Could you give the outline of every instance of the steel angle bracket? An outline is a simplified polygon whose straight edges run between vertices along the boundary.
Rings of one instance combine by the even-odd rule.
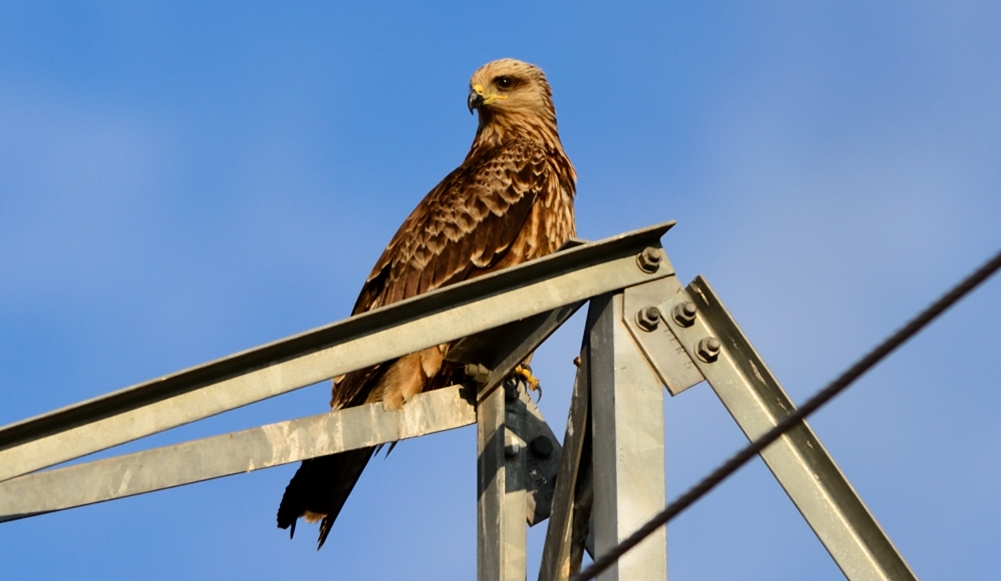
[[[655,330],[632,332],[656,369],[671,367],[676,388],[695,380],[695,371],[689,372],[683,360],[687,359],[707,381],[748,438],[752,441],[764,434],[796,407],[706,281],[698,276],[686,289],[670,293],[651,311],[635,321],[637,325]],[[847,578],[854,581],[871,580],[916,580],[915,575],[807,423],[803,422],[761,452],[762,458]],[[656,287],[665,287],[664,280],[657,285],[645,285],[626,290],[627,300]],[[676,345],[659,334],[660,329],[673,334],[686,356],[663,345]],[[651,294],[633,302],[632,308],[647,307],[657,298]]]

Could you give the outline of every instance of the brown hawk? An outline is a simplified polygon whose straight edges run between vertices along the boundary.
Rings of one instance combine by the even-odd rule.
[[[404,299],[552,253],[575,234],[574,204],[576,173],[560,142],[550,86],[540,68],[514,59],[501,59],[484,65],[471,76],[468,108],[479,112],[479,124],[470,150],[461,164],[428,193],[398,229],[367,278],[352,312],[357,315]],[[449,345],[440,345],[334,379],[331,410],[377,402],[397,408],[422,391],[451,384],[457,371],[443,359]],[[285,490],[277,517],[279,528],[293,527],[300,516],[313,523],[321,519],[318,547],[322,547],[330,528],[375,449],[366,448],[304,461]]]

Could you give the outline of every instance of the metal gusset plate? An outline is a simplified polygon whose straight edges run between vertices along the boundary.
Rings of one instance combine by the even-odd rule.
[[[520,388],[519,395],[526,412],[521,432],[518,434],[526,444],[526,486],[528,492],[526,510],[526,521],[529,526],[533,526],[550,517],[557,476],[562,450],[559,441],[526,390]]]
[[[624,294],[623,321],[652,368],[671,395],[675,396],[704,380],[703,376],[675,335],[667,325],[662,325],[658,305],[684,290],[676,276],[670,276],[660,280],[631,287]]]

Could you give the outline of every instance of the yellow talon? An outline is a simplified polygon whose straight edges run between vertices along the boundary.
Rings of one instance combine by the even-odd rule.
[[[532,391],[537,391],[539,395],[539,399],[541,399],[542,392],[541,383],[532,373],[531,367],[529,365],[522,363],[515,368],[513,373],[525,380],[529,389]]]

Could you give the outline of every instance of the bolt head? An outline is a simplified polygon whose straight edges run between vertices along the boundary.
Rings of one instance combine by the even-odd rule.
[[[692,326],[696,318],[697,310],[693,302],[689,301],[686,301],[675,306],[672,310],[672,318],[678,325],[686,328]]]
[[[637,257],[637,263],[641,270],[648,273],[655,273],[659,268],[662,258],[660,250],[654,247],[646,247]]]
[[[546,435],[541,435],[533,439],[530,445],[530,451],[537,457],[544,459],[550,457],[554,449],[552,442]]]
[[[520,452],[522,448],[519,443],[514,443],[505,446],[505,456],[508,458],[513,458],[517,457]]]
[[[718,339],[714,337],[706,337],[699,341],[697,345],[696,352],[699,358],[705,362],[710,363],[717,360],[721,349],[721,345]]]
[[[656,306],[648,306],[638,311],[636,315],[636,321],[638,326],[645,331],[653,331],[658,327],[661,313]]]

